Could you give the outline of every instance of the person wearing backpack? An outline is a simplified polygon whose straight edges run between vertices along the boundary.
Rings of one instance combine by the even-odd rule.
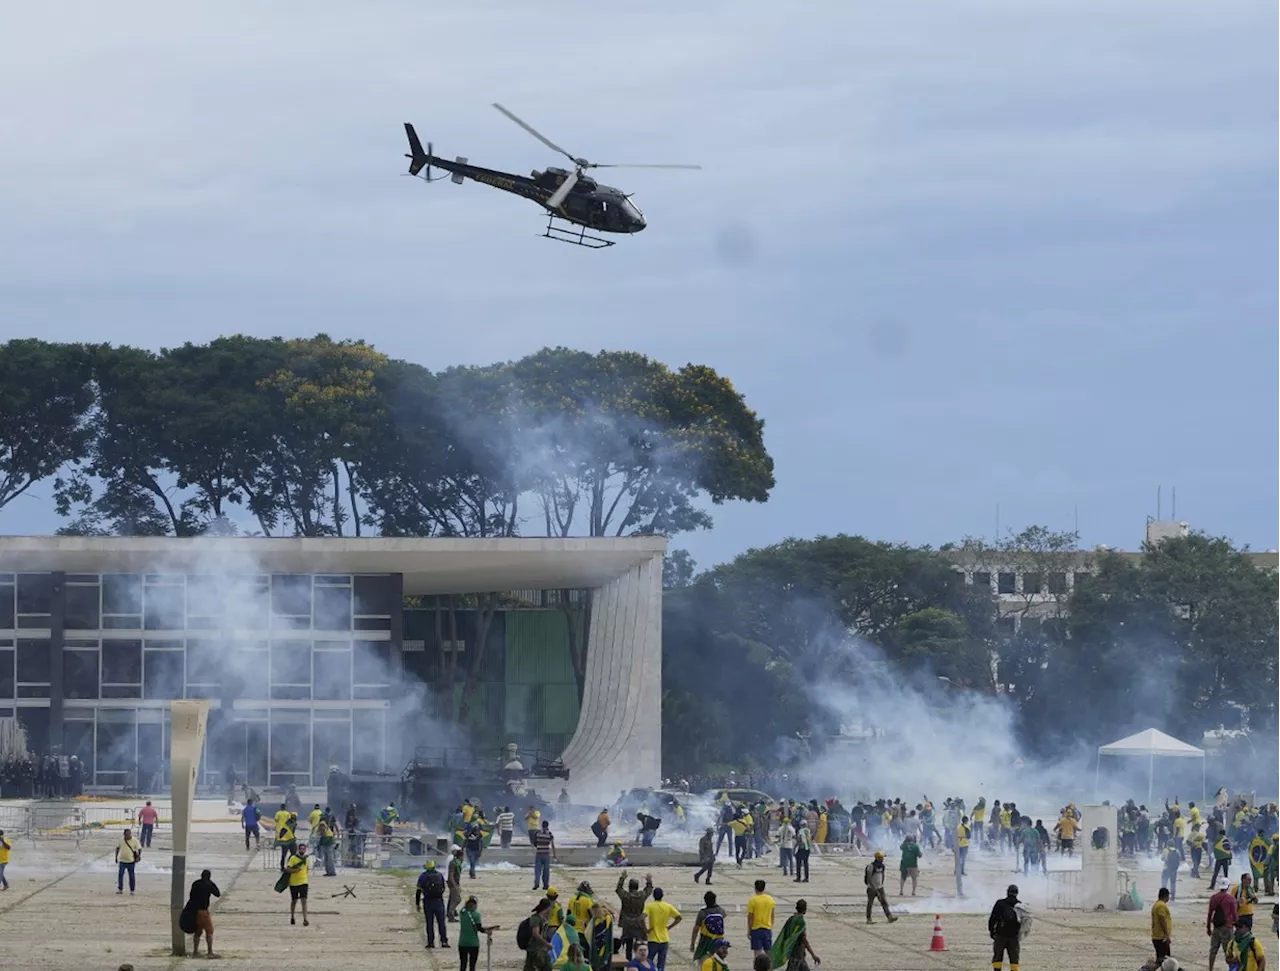
[[[1010,971],[1019,971],[1021,919],[1017,909],[1019,902],[1017,885],[1009,885],[1005,897],[996,901],[989,918],[988,928],[993,944],[993,952],[992,965],[993,971],[1001,971],[1006,953],[1008,957]]]
[[[425,919],[427,940],[425,948],[435,948],[435,936],[438,927],[442,947],[448,947],[446,911],[445,903],[446,881],[444,877],[439,871],[435,860],[428,860],[424,865],[424,871],[418,878],[415,896],[415,908],[423,912]]]
[[[897,918],[890,911],[884,888],[884,883],[886,870],[884,852],[876,851],[872,862],[866,866],[864,873],[864,881],[867,893],[866,916],[867,925],[874,923],[872,916],[872,910],[874,903],[878,900],[889,923],[896,922]]]
[[[531,914],[518,925],[516,932],[516,942],[519,949],[525,952],[523,971],[550,971],[550,956],[546,916],[550,911],[552,904],[548,898],[544,897],[533,908]]]
[[[1225,950],[1232,940],[1237,916],[1236,898],[1230,893],[1228,880],[1224,877],[1218,883],[1218,889],[1209,900],[1206,922],[1206,935],[1210,937],[1209,971],[1213,971],[1219,949]]]

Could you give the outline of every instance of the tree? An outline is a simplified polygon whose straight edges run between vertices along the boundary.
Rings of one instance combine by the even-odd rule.
[[[90,434],[89,419],[94,402],[90,356],[84,345],[52,344],[33,339],[17,339],[0,345],[0,509],[25,492],[36,482],[55,475],[61,468],[85,458]]]
[[[696,563],[686,549],[676,549],[667,551],[663,565],[663,587],[667,590],[686,587],[692,583],[696,572]]]

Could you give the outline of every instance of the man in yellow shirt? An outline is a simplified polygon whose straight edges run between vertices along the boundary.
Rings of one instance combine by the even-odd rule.
[[[1155,952],[1157,964],[1171,955],[1171,943],[1172,923],[1169,905],[1170,893],[1169,889],[1162,887],[1159,891],[1157,901],[1152,905],[1151,914],[1151,937]]]
[[[526,827],[531,845],[533,843],[535,834],[539,832],[541,827],[541,812],[530,804],[527,810],[524,818],[526,823]]]
[[[307,853],[307,845],[299,844],[287,861],[285,871],[289,876],[289,887],[291,899],[290,914],[290,925],[296,924],[296,912],[299,900],[301,901],[304,926],[309,926],[307,897],[308,899],[308,875],[309,861]]]
[[[1257,901],[1257,893],[1250,873],[1243,873],[1238,884],[1231,887],[1230,891],[1236,899],[1237,905],[1237,920],[1243,922],[1251,932],[1253,925],[1254,908]]]
[[[772,935],[776,903],[774,898],[765,892],[766,881],[757,879],[754,883],[755,895],[748,899],[746,914],[750,944],[753,954],[757,955],[770,953],[773,946]]]
[[[654,888],[653,897],[645,906],[644,911],[648,926],[648,948],[651,960],[658,971],[664,971],[670,942],[669,931],[680,923],[682,918],[678,909],[663,899],[664,893],[662,888]]]
[[[5,873],[6,868],[10,858],[11,844],[7,841],[3,830],[0,830],[0,890],[5,890],[9,889],[9,885]]]
[[[1074,856],[1074,845],[1078,823],[1074,815],[1070,812],[1066,812],[1061,817],[1056,827],[1060,838],[1060,854]]]
[[[955,836],[957,851],[956,865],[960,875],[965,877],[965,864],[970,842],[971,830],[969,824],[969,816],[962,816],[960,823],[956,826]]]
[[[140,842],[132,836],[132,831],[126,828],[123,833],[123,837],[115,850],[115,860],[118,867],[117,888],[117,894],[123,894],[124,875],[128,873],[130,894],[135,893],[135,873],[136,863],[140,859],[142,848]]]

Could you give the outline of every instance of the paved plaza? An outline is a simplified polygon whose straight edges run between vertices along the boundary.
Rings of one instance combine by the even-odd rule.
[[[991,967],[985,915],[1008,882],[1015,879],[1035,911],[1034,927],[1020,966],[1060,970],[1138,969],[1148,949],[1149,913],[1086,913],[1048,908],[1046,878],[1013,876],[1009,860],[971,858],[965,899],[957,899],[948,855],[926,856],[917,898],[897,898],[896,863],[890,859],[890,902],[902,919],[891,925],[877,912],[875,926],[865,924],[862,857],[831,854],[813,861],[811,883],[802,886],[784,878],[767,860],[717,869],[714,887],[729,914],[730,964],[736,971],[751,967],[742,909],[754,879],[764,878],[779,901],[778,927],[801,895],[809,901],[810,937],[826,971],[974,971]],[[189,880],[208,867],[223,893],[213,908],[220,964],[286,971],[348,971],[352,969],[453,971],[457,952],[424,949],[423,922],[413,909],[415,871],[340,870],[337,877],[312,876],[310,927],[288,925],[288,895],[272,891],[277,874],[258,852],[246,852],[236,823],[214,819],[197,824],[189,857]],[[167,971],[197,959],[172,957],[169,952],[170,839],[163,825],[139,867],[137,895],[116,895],[112,854],[119,830],[101,830],[80,842],[16,839],[9,874],[11,890],[0,894],[0,967],[50,971],[112,971],[127,963],[139,971]],[[519,968],[523,955],[514,944],[514,929],[539,896],[530,890],[531,872],[506,865],[482,870],[477,881],[464,880],[464,890],[478,894],[486,923],[500,924],[491,952],[492,968]],[[654,868],[654,880],[687,917],[673,935],[672,969],[692,968],[686,944],[704,888],[692,884],[690,867]],[[1174,906],[1175,951],[1198,967],[1208,962],[1202,929],[1205,889],[1184,877],[1183,895]],[[552,876],[565,901],[583,878],[615,906],[616,869],[556,867]],[[948,951],[929,952],[934,913],[941,913]],[[1134,875],[1148,904],[1157,889],[1158,871],[1146,870]],[[218,804],[201,802],[196,815],[214,816]],[[355,897],[341,896],[345,884],[354,888]]]

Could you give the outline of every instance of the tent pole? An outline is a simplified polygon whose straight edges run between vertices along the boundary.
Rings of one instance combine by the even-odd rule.
[[[1152,804],[1153,794],[1154,757],[1154,752],[1153,750],[1150,756],[1149,771],[1149,781],[1148,804]]]
[[[1206,768],[1206,758],[1202,751],[1201,760],[1202,758],[1202,798],[1201,802],[1203,806],[1207,799]]]

